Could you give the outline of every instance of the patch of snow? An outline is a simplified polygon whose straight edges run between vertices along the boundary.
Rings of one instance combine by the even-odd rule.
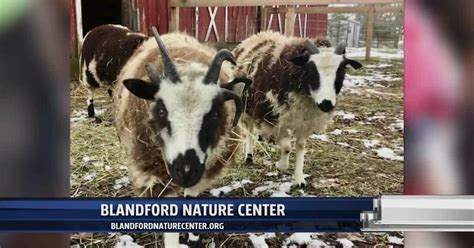
[[[371,50],[371,54],[370,54],[372,58],[389,59],[402,59],[404,56],[403,49],[397,49],[377,48],[372,48]],[[346,56],[349,58],[361,57],[365,57],[365,47],[355,48],[347,47],[346,50]]]
[[[328,245],[321,240],[317,238],[317,234],[313,233],[295,233],[290,236],[284,241],[284,245],[287,245],[288,248],[289,246],[288,245],[293,244],[300,245],[307,245],[308,248],[313,248],[328,247]]]
[[[358,130],[354,129],[348,129],[344,131],[348,132],[346,133],[353,134],[358,133]]]
[[[355,119],[355,115],[353,113],[341,111],[336,111],[335,114],[337,116],[343,118],[341,119],[351,120]]]
[[[210,192],[213,196],[218,197],[227,194],[232,191],[239,188],[242,188],[244,185],[252,183],[252,181],[245,179],[244,180],[236,182],[235,182],[231,185],[218,188],[210,190]]]
[[[128,186],[130,182],[128,177],[127,176],[123,176],[125,177],[120,178],[116,180],[115,179],[115,183],[113,187],[116,190],[123,188],[124,186]]]
[[[313,134],[308,137],[312,139],[316,139],[326,142],[330,141],[329,140],[326,134],[325,136],[324,134],[322,135]]]
[[[318,189],[319,188],[326,188],[335,187],[339,186],[338,181],[337,179],[332,179],[332,178],[330,179],[320,179],[319,181],[312,184],[314,188]]]
[[[336,144],[346,147],[351,147],[348,143],[342,142],[337,142]]]
[[[103,167],[104,165],[104,163],[100,161],[95,161],[97,162],[93,162],[92,165],[96,167]]]
[[[392,65],[387,63],[383,63],[381,64],[377,64],[367,65],[364,67],[369,68],[384,68],[391,67]]]
[[[394,236],[387,236],[387,239],[389,243],[400,245],[403,245],[403,238],[401,238]]]
[[[338,129],[335,129],[335,130],[329,133],[329,134],[334,135],[341,135],[342,134],[342,130]]]
[[[394,151],[392,149],[384,147],[374,151],[378,152],[377,153],[377,157],[378,156],[385,159],[391,160],[402,161],[404,160],[403,156],[396,155]]]
[[[395,123],[390,124],[389,128],[393,130],[399,130],[403,131],[404,129],[404,121],[400,119],[397,119]]]
[[[120,236],[118,241],[114,247],[117,248],[143,248],[143,246],[141,246],[133,242],[133,238],[131,236],[127,235],[122,235],[124,236]]]
[[[335,241],[337,241],[344,247],[342,248],[347,248],[354,247],[354,246],[353,242],[346,238],[340,238]]]
[[[281,181],[265,181],[263,185],[257,187],[252,191],[252,195],[256,196],[260,194],[258,193],[264,192],[268,192],[270,193],[270,197],[290,197],[292,196],[287,193],[291,190],[292,183],[288,181],[290,179],[287,177],[283,177]],[[308,176],[305,173],[304,177]]]
[[[387,117],[383,115],[375,115],[367,118],[369,120],[375,120],[384,119]]]
[[[87,156],[84,156],[82,160],[84,161],[82,162],[88,163],[94,160],[95,160],[95,158]]]
[[[268,172],[270,173],[266,173],[266,176],[272,177],[273,176],[277,176],[278,174],[278,172]]]
[[[265,235],[262,235],[258,236],[252,233],[249,236],[249,238],[253,245],[253,247],[258,248],[267,248],[270,247],[266,244],[265,239]]]
[[[70,119],[70,123],[71,123],[73,127],[78,124],[83,122],[89,119],[88,114],[86,110],[78,110],[80,111],[75,111],[71,114]],[[105,109],[95,109],[95,113],[97,117],[98,116],[102,115],[105,111]]]
[[[370,148],[375,146],[379,144],[380,144],[380,140],[374,139],[370,140],[363,140],[363,144],[366,148]]]
[[[87,175],[86,175],[82,178],[87,181],[91,181],[92,180],[97,176],[96,173],[92,172],[94,173],[91,173]]]

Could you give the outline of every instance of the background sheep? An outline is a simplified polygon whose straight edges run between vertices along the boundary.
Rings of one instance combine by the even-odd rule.
[[[101,85],[108,87],[108,93],[112,97],[112,89],[120,72],[125,64],[133,54],[138,46],[148,39],[145,35],[131,31],[126,27],[118,25],[103,25],[95,28],[86,34],[83,43],[81,57],[82,79],[88,90],[87,108],[89,117],[95,117],[94,100],[94,91]]]
[[[342,87],[345,74],[346,66],[349,65],[356,69],[360,68],[361,64],[345,57],[345,44],[340,44],[335,50],[326,48],[320,50],[310,41],[305,39],[285,36],[279,33],[269,32],[264,32],[252,36],[242,42],[234,51],[238,64],[236,74],[245,75],[251,78],[254,82],[249,89],[245,108],[247,128],[252,132],[257,128],[261,136],[267,139],[276,139],[281,149],[281,157],[275,166],[281,170],[287,170],[289,166],[289,157],[291,146],[291,136],[296,137],[296,157],[294,179],[294,183],[300,186],[305,184],[303,171],[305,147],[307,137],[313,133],[322,131],[331,120],[336,98]],[[246,147],[247,161],[251,162],[253,158],[253,150],[252,137],[248,134]]]

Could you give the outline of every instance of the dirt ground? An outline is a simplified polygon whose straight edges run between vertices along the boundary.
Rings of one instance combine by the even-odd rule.
[[[308,175],[306,189],[301,189],[291,186],[292,167],[287,173],[279,173],[273,165],[278,159],[279,151],[275,145],[265,143],[257,144],[254,164],[250,166],[244,165],[241,155],[218,185],[202,194],[206,196],[236,197],[299,196],[375,196],[383,194],[401,194],[403,190],[403,65],[402,59],[374,59],[370,62],[363,62],[364,67],[356,72],[350,72],[338,101],[337,112],[332,125],[323,133],[313,135],[308,141],[304,172]],[[70,92],[71,102],[71,197],[134,197],[127,173],[126,156],[117,138],[112,122],[112,105],[105,89],[99,90],[95,101],[96,109],[103,121],[99,124],[87,118],[86,105],[87,92],[83,86],[73,79]],[[356,247],[374,246],[381,247],[400,246],[401,233],[377,234],[365,234],[353,233],[329,234],[319,233],[313,235],[313,240],[320,240],[330,247],[343,247],[343,243],[337,239],[347,239]],[[72,236],[71,245],[92,247],[113,247],[122,234],[115,233],[103,234],[77,233]],[[217,247],[254,247],[247,234],[217,234],[205,236],[209,241],[213,240]],[[161,247],[161,234],[149,233],[129,234],[137,244],[147,247]],[[267,235],[265,241],[269,247],[279,247],[291,244],[290,234]],[[294,162],[294,153],[290,160],[292,166]]]

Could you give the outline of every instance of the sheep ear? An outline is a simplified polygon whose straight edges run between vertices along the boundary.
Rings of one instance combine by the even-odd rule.
[[[358,62],[353,60],[347,59],[346,58],[346,63],[352,67],[352,68],[357,69],[358,69],[362,67],[362,66],[363,65]]]
[[[296,65],[301,66],[305,65],[308,61],[310,57],[310,53],[306,50],[303,52],[301,52],[297,51],[290,60]]]
[[[250,86],[252,82],[252,80],[246,77],[237,77],[223,85],[220,87],[234,92],[240,96],[244,95]]]
[[[123,81],[124,86],[133,94],[138,97],[142,99],[149,100],[154,100],[154,96],[159,89],[159,86],[155,84],[138,79],[127,79]]]

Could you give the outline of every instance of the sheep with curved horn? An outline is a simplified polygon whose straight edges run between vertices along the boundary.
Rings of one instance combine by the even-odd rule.
[[[130,177],[137,194],[143,196],[197,196],[204,190],[209,188],[222,174],[225,167],[233,163],[235,151],[238,147],[237,134],[233,127],[238,123],[242,111],[241,92],[235,92],[227,87],[226,82],[231,81],[232,69],[223,62],[235,63],[231,52],[227,50],[217,51],[200,43],[192,37],[177,32],[161,36],[153,29],[155,39],[150,39],[137,49],[137,53],[128,61],[119,77],[116,92],[114,96],[115,126],[121,141],[125,145],[130,161]],[[165,247],[178,247],[178,234],[165,233]]]
[[[311,41],[303,38],[289,37],[273,32],[262,32],[248,38],[235,48],[234,52],[238,65],[236,69],[236,75],[246,76],[254,81],[248,90],[247,97],[243,100],[246,104],[242,122],[250,132],[258,132],[260,136],[269,140],[276,139],[281,151],[280,161],[276,162],[276,167],[281,171],[289,169],[289,157],[291,150],[291,134],[296,138],[296,156],[294,178],[294,184],[304,187],[305,183],[303,171],[306,139],[313,133],[323,131],[331,120],[336,103],[336,98],[342,87],[345,75],[346,66],[349,65],[356,69],[361,68],[361,64],[345,57],[345,43],[340,43],[335,50],[328,48],[319,48]],[[249,135],[246,140],[247,163],[251,163],[253,159],[253,140]]]

